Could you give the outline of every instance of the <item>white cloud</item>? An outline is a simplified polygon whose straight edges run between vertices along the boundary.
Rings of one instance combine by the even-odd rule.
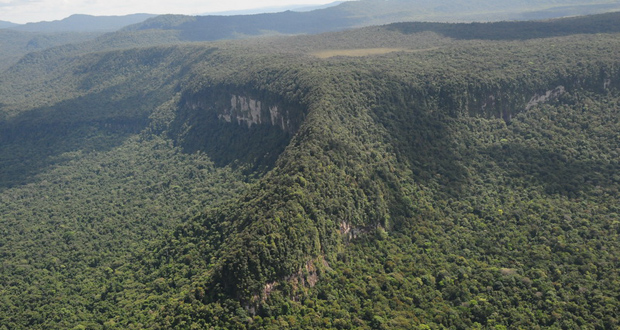
[[[336,0],[263,0],[259,2],[248,0],[229,0],[225,1],[217,0],[151,0],[60,0],[0,0],[0,20],[9,21],[19,23],[58,20],[74,14],[107,15],[124,15],[136,13],[167,14],[184,14],[193,15],[208,12],[215,12],[233,10],[259,8],[275,6],[283,6],[295,4],[326,4]]]

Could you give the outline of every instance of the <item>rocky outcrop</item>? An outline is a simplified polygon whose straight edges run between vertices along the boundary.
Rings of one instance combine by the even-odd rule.
[[[528,110],[537,105],[557,98],[566,92],[565,86],[558,86],[552,90],[548,90],[544,93],[534,95],[525,106],[525,110]]]
[[[576,89],[599,90],[606,90],[618,88],[620,77],[610,69],[611,73],[603,71],[589,76],[581,76],[577,78],[573,76],[554,77],[547,82],[531,82],[527,81],[516,84],[512,82],[500,83],[492,87],[486,86],[470,89],[459,98],[458,93],[444,95],[440,95],[439,102],[456,115],[465,113],[469,115],[501,118],[507,121],[511,120],[513,116],[523,111],[527,111],[538,105],[556,100],[566,93]],[[460,111],[455,109],[461,109],[466,111]]]
[[[219,166],[225,166],[233,163],[244,166],[252,171],[262,171],[271,168],[280,154],[300,127],[305,117],[305,107],[280,95],[246,88],[218,85],[186,93],[180,98],[179,109],[174,120],[170,125],[169,134],[188,153],[199,151],[205,152]]]
[[[269,124],[273,126],[279,126],[283,131],[290,132],[294,130],[291,124],[289,111],[283,111],[282,107],[277,105],[268,105],[264,102],[247,96],[233,94],[230,98],[230,105],[221,109],[216,109],[218,119],[231,123],[235,122],[241,125],[245,125],[249,128],[253,125]]]

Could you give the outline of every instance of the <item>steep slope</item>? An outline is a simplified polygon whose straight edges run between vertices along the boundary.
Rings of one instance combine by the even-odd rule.
[[[188,323],[253,327],[243,317],[259,314],[262,328],[274,320],[302,322],[300,315],[335,315],[347,310],[342,299],[370,299],[384,308],[366,312],[361,301],[357,310],[346,312],[342,325],[376,327],[399,315],[408,317],[399,327],[406,328],[427,323],[435,327],[465,327],[511,324],[519,320],[528,325],[596,323],[598,319],[583,301],[562,321],[559,316],[531,316],[491,307],[512,296],[513,285],[505,289],[504,281],[522,281],[525,295],[535,295],[553,283],[575,289],[540,305],[517,298],[523,304],[547,313],[578,298],[576,289],[595,290],[596,282],[581,282],[577,274],[585,272],[578,249],[599,244],[607,251],[618,250],[614,211],[596,211],[589,218],[607,239],[593,239],[579,223],[555,228],[552,223],[585,216],[595,208],[611,208],[617,200],[614,175],[618,162],[614,151],[616,120],[594,131],[587,128],[574,139],[556,143],[547,140],[581,121],[584,107],[590,103],[602,117],[614,118],[617,108],[618,61],[613,55],[619,45],[615,36],[580,37],[509,43],[478,43],[453,49],[414,54],[398,53],[377,58],[343,59],[309,64],[304,68],[275,74],[281,81],[312,82],[312,87],[301,84],[292,89],[307,90],[311,100],[305,122],[269,174],[233,207],[208,214],[177,233],[182,245],[200,246],[203,241],[216,249],[185,249],[183,253],[202,260],[195,269],[192,264],[180,266],[177,273],[166,273],[171,282],[197,272],[178,304],[172,304],[161,322],[173,327]],[[383,276],[374,295],[350,292],[345,283],[359,283],[368,265],[358,258],[384,263],[385,270],[367,274],[369,282],[375,276]],[[613,297],[616,259],[610,254],[590,251],[589,255],[611,275],[600,290]],[[399,249],[398,258],[416,251],[408,260],[423,265],[420,269],[397,263],[389,253],[378,259],[372,259],[382,248]],[[402,297],[396,307],[380,300],[402,292],[395,288],[409,281],[420,281],[408,290],[418,298]],[[534,126],[531,117],[561,116],[561,110],[573,119],[543,126]],[[570,154],[567,147],[579,143],[588,145],[601,142],[602,151]],[[533,262],[523,257],[543,252],[551,262]],[[209,240],[211,227],[227,234],[224,240]],[[599,188],[604,197],[598,203],[588,195]],[[314,320],[301,327],[336,326]],[[357,248],[368,251],[369,255],[353,257]],[[330,291],[332,296],[311,289],[316,285]],[[466,304],[484,304],[485,311],[478,311]],[[475,233],[486,229],[491,242]],[[563,269],[549,279],[541,279],[557,269]],[[479,291],[482,285],[489,294],[476,295]],[[557,229],[553,244],[547,239]],[[459,315],[454,321],[447,317],[449,313]],[[529,276],[540,279],[535,286]],[[563,271],[577,273],[560,277]],[[433,296],[441,298],[433,307]],[[582,164],[582,158],[596,157]],[[338,281],[322,285],[321,280]],[[227,306],[218,312],[220,302]],[[398,247],[408,240],[409,247]]]
[[[226,42],[46,56],[46,52],[30,55],[2,75],[2,91],[2,158],[11,174],[2,174],[3,222],[0,320],[8,328],[337,328],[420,328],[610,328],[618,327],[618,165],[617,143],[620,76],[618,20],[608,20],[612,25],[596,34],[575,24],[577,34],[528,35],[532,23],[513,23],[511,33],[481,31],[477,24],[440,26],[416,31],[417,24],[401,24],[322,35],[244,42]],[[35,159],[34,165],[20,172],[22,162]],[[449,36],[455,28],[474,32]],[[547,25],[563,31],[565,22]],[[317,56],[318,51],[332,51],[332,56]]]

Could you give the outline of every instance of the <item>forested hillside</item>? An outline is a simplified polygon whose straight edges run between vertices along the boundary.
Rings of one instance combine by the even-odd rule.
[[[31,52],[40,51],[57,46],[70,44],[93,39],[102,33],[50,33],[20,32],[7,29],[0,29],[0,72],[4,71],[20,60],[25,55]]]
[[[158,35],[171,42],[180,34],[151,31],[121,32],[76,45],[27,54],[0,76],[0,329],[442,329],[616,329],[620,324],[620,250],[619,185],[620,37],[618,13],[546,22],[450,24],[404,23],[310,36],[164,45]],[[133,39],[141,46],[130,48]]]
[[[0,72],[8,68],[28,53],[41,51],[63,45],[71,44],[74,49],[76,44],[95,39],[107,32],[115,31],[129,25],[139,23],[156,15],[140,14],[122,16],[105,16],[73,15],[65,19],[57,21],[30,23],[20,25],[0,21]],[[132,46],[137,46],[134,39]],[[99,48],[100,51],[106,48]]]

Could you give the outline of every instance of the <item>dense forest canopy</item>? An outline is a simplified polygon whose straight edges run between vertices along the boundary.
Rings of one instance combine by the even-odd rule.
[[[184,43],[183,32],[168,30],[123,31],[26,54],[6,67],[0,76],[0,329],[313,329],[616,329],[620,324],[620,220],[619,215],[620,125],[620,19],[617,13],[540,22],[464,23],[400,23],[323,34],[230,41]]]

